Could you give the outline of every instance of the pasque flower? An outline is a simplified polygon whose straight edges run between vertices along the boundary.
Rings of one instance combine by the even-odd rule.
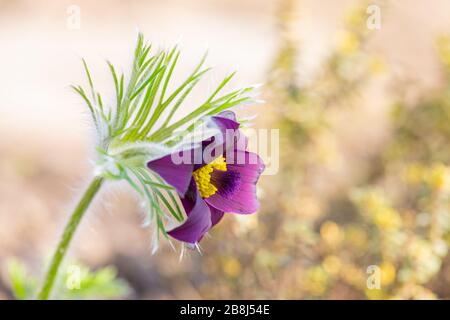
[[[145,42],[143,35],[139,34],[130,74],[121,73],[108,61],[108,67],[111,73],[116,95],[115,99],[104,99],[97,90],[87,64],[83,61],[88,83],[88,91],[81,86],[72,86],[86,103],[97,134],[95,158],[96,167],[91,182],[72,213],[52,258],[38,297],[45,300],[49,297],[65,254],[76,230],[87,209],[102,186],[108,181],[124,180],[138,193],[145,209],[145,223],[153,225],[153,249],[157,249],[160,236],[171,236],[186,243],[197,243],[208,230],[220,220],[225,212],[248,213],[255,211],[258,205],[255,195],[255,185],[264,166],[260,159],[246,150],[246,139],[241,136],[235,116],[229,109],[253,101],[251,94],[255,86],[246,87],[223,94],[223,89],[233,77],[233,73],[223,79],[216,88],[186,115],[179,118],[178,110],[197,84],[210,68],[204,68],[205,56],[181,84],[170,90],[180,52],[176,46],[170,50],[159,50],[153,53],[152,46]],[[213,146],[213,152],[199,162],[192,161],[177,163],[169,161],[179,152],[186,154],[190,150],[209,151]],[[175,219],[183,225],[167,232],[167,221]],[[224,135],[230,129],[234,135],[231,145],[225,143]],[[186,147],[191,137],[201,137],[200,142]],[[235,140],[243,141],[244,145],[238,146]],[[236,156],[240,162],[231,161],[232,156]]]
[[[255,212],[259,206],[256,194],[256,184],[264,168],[264,164],[262,160],[257,154],[247,151],[247,140],[238,129],[239,125],[233,112],[227,111],[214,116],[208,121],[208,125],[217,127],[219,132],[210,139],[205,139],[199,147],[195,146],[148,162],[147,167],[157,173],[169,184],[175,188],[182,198],[182,202],[187,218],[181,225],[169,231],[169,235],[181,241],[193,244],[201,240],[205,233],[221,220],[225,212],[241,214],[247,214]],[[195,163],[198,158],[199,153],[201,157],[199,163]],[[183,159],[185,163],[177,163],[179,159]]]

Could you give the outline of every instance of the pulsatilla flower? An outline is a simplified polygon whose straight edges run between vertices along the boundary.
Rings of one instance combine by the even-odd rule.
[[[169,231],[169,235],[178,240],[192,244],[199,242],[208,231],[221,220],[225,212],[241,214],[247,214],[255,212],[259,206],[256,194],[256,184],[264,168],[264,164],[262,160],[257,154],[247,151],[247,139],[239,130],[239,125],[233,112],[227,111],[210,118],[207,125],[219,129],[217,134],[210,139],[203,140],[199,147],[193,146],[187,149],[148,162],[147,167],[157,173],[170,185],[176,189],[180,196],[187,218],[181,225]]]
[[[126,182],[140,197],[145,214],[145,223],[153,226],[153,251],[157,250],[160,236],[173,237],[183,242],[192,244],[198,242],[208,230],[220,220],[225,211],[244,214],[256,211],[258,204],[255,195],[255,185],[264,166],[260,158],[246,150],[246,139],[238,132],[239,124],[230,108],[254,101],[251,95],[255,86],[250,86],[224,93],[222,91],[232,78],[234,73],[224,78],[212,92],[180,118],[178,112],[183,103],[200,80],[211,69],[204,67],[205,55],[180,85],[174,86],[172,76],[175,72],[180,55],[178,48],[154,51],[151,45],[145,42],[143,35],[139,34],[130,73],[118,72],[111,62],[107,62],[115,89],[115,99],[103,99],[101,93],[97,90],[86,62],[83,60],[88,86],[87,90],[80,86],[71,87],[79,94],[86,104],[96,131],[95,168],[92,180],[74,210],[55,251],[38,297],[45,300],[49,297],[59,268],[78,224],[100,188],[107,182],[120,180]],[[186,155],[194,149],[210,155],[198,161],[195,156],[192,161],[176,162],[176,154]],[[167,232],[167,223],[174,220],[183,224]],[[231,144],[225,144],[224,134],[230,130],[234,136]],[[193,136],[199,138],[199,143],[187,144]],[[243,145],[238,145],[236,140],[243,141]]]

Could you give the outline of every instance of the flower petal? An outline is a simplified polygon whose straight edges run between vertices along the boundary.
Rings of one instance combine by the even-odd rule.
[[[214,173],[222,176],[216,176],[215,179],[224,179],[218,183],[218,192],[205,200],[209,205],[221,211],[233,213],[246,214],[255,212],[259,207],[259,203],[256,196],[256,184],[265,167],[261,158],[257,155],[250,152],[239,150],[234,150],[233,157],[227,157],[227,171],[221,172],[216,170]]]
[[[187,218],[183,224],[167,232],[169,235],[178,240],[189,243],[194,244],[200,241],[204,235],[212,226],[210,208],[201,197],[194,182],[193,178],[185,196],[182,200],[182,203],[187,215]]]
[[[222,132],[222,134],[224,134],[226,130],[236,130],[238,129],[240,124],[236,121],[236,116],[234,112],[230,111],[224,111],[215,116],[211,117],[215,125],[219,126],[218,127]]]
[[[219,133],[202,142],[203,163],[195,165],[195,170],[206,164],[210,163],[218,157],[223,155],[236,149],[242,150],[246,150],[247,146],[247,139],[238,128],[240,125],[236,120],[234,112],[230,111],[220,112],[217,116],[212,116],[208,124],[209,127],[216,127],[219,131]]]
[[[216,116],[212,117],[215,123],[219,128],[226,144],[225,150],[241,150],[245,151],[247,149],[248,141],[247,137],[239,130],[240,124],[236,119],[236,114],[231,111],[223,111]]]
[[[224,212],[215,208],[216,207],[209,206],[209,207],[211,214],[211,219],[212,225],[211,227],[215,226],[216,224],[220,222],[224,215]]]
[[[184,196],[189,186],[192,177],[192,173],[194,169],[194,166],[192,162],[186,163],[175,164],[173,160],[174,159],[173,154],[171,154],[155,160],[147,162],[147,167],[151,170],[159,174],[165,181],[165,182],[174,187],[181,196]]]

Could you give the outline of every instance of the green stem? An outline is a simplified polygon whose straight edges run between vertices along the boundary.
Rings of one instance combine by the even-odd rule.
[[[68,223],[67,224],[54,254],[45,278],[44,283],[38,295],[38,299],[42,300],[46,300],[48,299],[54,284],[60,266],[66,253],[72,238],[84,214],[91,202],[103,183],[103,177],[96,177],[91,183],[73,212]]]

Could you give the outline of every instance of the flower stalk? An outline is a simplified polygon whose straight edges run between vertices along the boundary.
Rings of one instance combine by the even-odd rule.
[[[84,214],[100,188],[104,180],[102,177],[95,177],[91,183],[75,208],[66,226],[56,249],[53,255],[51,263],[44,280],[43,286],[38,295],[38,300],[47,300],[49,297],[53,288],[58,271],[72,239],[75,232]]]

